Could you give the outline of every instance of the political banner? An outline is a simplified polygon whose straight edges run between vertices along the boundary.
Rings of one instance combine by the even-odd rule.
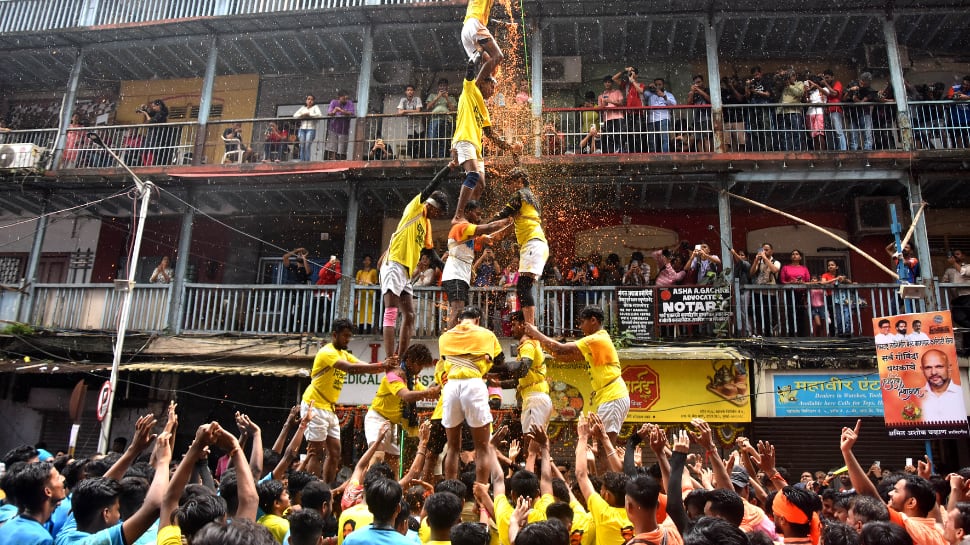
[[[772,375],[774,417],[830,417],[835,416],[850,417],[883,416],[882,395],[878,371],[870,372],[820,372],[776,373]]]
[[[907,439],[927,439],[969,437],[967,415],[954,342],[954,334],[949,311],[897,315],[873,319],[873,326],[883,402],[885,424],[890,436]]]
[[[661,422],[665,423],[688,422],[697,416],[712,422],[751,422],[751,415],[749,370],[745,361],[726,360],[634,360],[621,362],[622,375],[630,394],[630,409],[627,422]],[[580,414],[591,410],[591,382],[584,362],[549,362],[547,374],[553,406],[552,420],[573,420]]]

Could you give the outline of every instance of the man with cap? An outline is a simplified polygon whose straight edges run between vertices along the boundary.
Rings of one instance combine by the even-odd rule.
[[[433,243],[430,220],[446,214],[448,210],[448,196],[438,189],[445,177],[439,174],[406,206],[398,225],[392,236],[380,270],[380,283],[385,311],[383,317],[383,341],[386,357],[403,354],[409,344],[413,329],[415,316],[412,298],[413,291],[409,280],[421,256],[422,249],[433,249]],[[403,317],[400,338],[396,349],[394,344],[395,328],[399,311]],[[436,254],[432,260],[438,260]]]
[[[774,540],[777,539],[775,527],[774,523],[770,520],[762,509],[748,502],[749,492],[750,477],[746,469],[737,465],[732,471],[730,480],[735,492],[740,495],[744,504],[744,515],[740,527],[741,530],[745,532],[762,531]]]

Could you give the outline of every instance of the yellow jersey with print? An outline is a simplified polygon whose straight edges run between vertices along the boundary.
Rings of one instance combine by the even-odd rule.
[[[473,79],[463,81],[463,90],[459,98],[455,129],[452,142],[452,147],[463,141],[471,143],[477,148],[478,157],[482,157],[482,129],[491,125],[489,113],[480,90]]]
[[[458,379],[469,379],[482,378],[492,366],[493,359],[502,353],[502,348],[498,340],[493,332],[478,325],[463,322],[450,329],[439,337],[439,355],[449,361],[450,368],[447,376],[447,380]]]
[[[614,545],[626,543],[634,536],[634,526],[627,516],[625,508],[611,507],[598,493],[594,493],[586,500],[592,519],[592,524],[597,529],[594,541],[595,545]]]
[[[626,385],[621,376],[622,372],[617,353],[609,334],[606,330],[601,329],[595,333],[577,341],[577,345],[587,363],[587,369],[594,394],[591,404],[594,411],[603,403],[623,398],[629,395]]]
[[[360,362],[349,351],[337,349],[331,342],[319,350],[315,357],[311,373],[311,381],[303,395],[303,403],[312,401],[315,408],[333,411],[345,382],[346,372],[335,367],[335,363],[339,360],[355,363]]]
[[[473,18],[478,20],[483,26],[487,26],[490,14],[494,0],[469,0],[466,11],[465,21]]]
[[[450,369],[450,364],[443,358],[437,361],[434,372],[434,382],[443,388],[447,382]],[[442,397],[439,396],[430,420],[441,420],[443,416],[443,404]]]
[[[158,530],[156,540],[157,545],[182,545],[182,536],[179,526],[169,525],[171,526],[166,526]]]
[[[511,545],[509,539],[509,531],[510,521],[515,509],[506,495],[503,494],[496,497],[494,503],[496,523],[498,528],[499,541],[500,545]],[[549,494],[544,494],[533,504],[533,508],[528,515],[527,520],[529,524],[547,520],[546,513],[546,508],[554,502],[555,498]]]
[[[528,339],[520,343],[518,350],[518,359],[530,358],[532,363],[526,375],[519,379],[517,387],[518,393],[523,398],[529,394],[536,393],[549,393],[549,386],[546,380],[547,367],[545,363],[545,356],[538,340],[532,339]]]
[[[595,527],[592,522],[592,515],[586,511],[578,501],[572,500],[570,504],[574,514],[571,528],[570,529],[570,545],[593,545],[595,540]]]
[[[370,408],[393,424],[399,425],[404,423],[403,414],[403,407],[404,401],[398,396],[399,392],[407,388],[407,382],[401,371],[389,371],[383,378],[372,402]],[[426,389],[419,381],[415,380],[411,391],[421,391]]]
[[[396,262],[406,267],[409,274],[414,270],[420,258],[420,253],[422,249],[433,247],[431,225],[425,214],[424,204],[419,193],[405,208],[401,219],[391,240],[388,255],[388,260]]]
[[[525,187],[516,191],[497,216],[501,218],[513,216],[513,218],[517,242],[521,247],[531,240],[536,239],[543,241],[547,241],[541,226],[541,205],[529,187]]]
[[[373,515],[365,503],[360,503],[342,511],[338,521],[337,545],[341,545],[346,537],[351,533],[357,530],[362,529],[373,523]]]

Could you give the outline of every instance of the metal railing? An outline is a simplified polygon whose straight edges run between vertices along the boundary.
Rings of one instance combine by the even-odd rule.
[[[909,108],[915,146],[919,149],[949,149],[970,147],[970,101],[923,101],[909,103]]]
[[[328,331],[336,315],[336,303],[340,295],[338,286],[186,284],[183,296],[184,301],[178,320],[179,332],[196,333],[286,334],[317,333]]]
[[[116,290],[113,284],[64,285],[59,284],[38,284],[34,287],[29,324],[38,326],[59,329],[86,330],[112,330],[117,328],[124,292]],[[129,330],[155,332],[161,331],[167,328],[170,293],[170,285],[139,285],[134,288],[129,326]]]
[[[455,114],[439,114],[422,113],[403,115],[367,115],[364,158],[373,161],[401,159],[439,158],[449,158],[450,154],[455,118]]]
[[[257,335],[318,333],[327,332],[335,319],[341,316],[339,302],[344,294],[341,286],[185,284],[175,325],[169,324],[170,285],[145,285],[134,287],[130,330],[153,332],[171,330],[177,333],[232,333]],[[855,337],[872,335],[871,318],[927,310],[924,300],[903,300],[898,297],[898,284],[851,284],[831,287],[804,285],[734,285],[731,306],[733,317],[726,331],[738,337],[760,336],[791,337],[832,336]],[[123,296],[112,284],[36,284],[27,323],[39,327],[73,330],[115,330]],[[616,290],[613,286],[539,286],[536,325],[551,336],[578,336],[578,311],[590,304],[603,309],[607,330],[619,325]],[[502,337],[511,335],[508,313],[518,309],[514,287],[471,287],[469,303],[483,309],[483,325]],[[443,333],[449,311],[440,287],[414,287],[415,338],[431,338]],[[379,286],[351,285],[348,299],[351,319],[358,327],[358,333],[380,335],[383,309]],[[970,284],[935,284],[940,309],[958,306],[970,314]],[[659,306],[654,309],[654,338],[712,336],[715,328],[661,325]],[[17,303],[15,297],[3,298],[3,307],[10,319]],[[647,286],[655,292],[654,302],[664,287]]]
[[[837,103],[801,104],[763,104],[725,105],[723,111],[725,149],[760,152],[781,151],[864,151],[901,149],[901,137],[897,122],[897,109],[895,103]]]
[[[0,3],[0,32],[32,32],[86,26],[98,26],[173,20],[188,18],[335,9],[388,5],[403,5],[440,2],[444,0],[92,0],[70,1],[28,0],[5,0]]]
[[[222,120],[208,123],[206,130],[203,157],[203,163],[227,164],[257,162],[320,161],[334,159],[355,159],[360,157],[355,141],[359,119],[351,117],[325,117],[314,119],[312,133],[300,130],[301,120],[290,117],[229,120]]]
[[[188,165],[192,163],[193,148],[198,124],[189,122],[159,124],[107,126],[76,128],[69,128],[66,133],[64,149],[58,169],[99,168],[115,166],[115,161],[102,149],[87,138],[87,133],[95,131],[106,145],[111,148],[131,167],[145,166]]]
[[[684,106],[631,108],[585,108],[545,109],[542,118],[543,123],[537,135],[543,155],[591,153],[686,153],[712,150],[713,140],[713,131],[710,106]]]
[[[835,288],[819,286],[790,284],[786,285],[736,285],[734,306],[736,333],[742,336],[809,337],[814,336],[859,336],[864,334],[872,318],[908,312],[923,312],[927,309],[923,299],[905,301],[898,296],[898,284],[844,284]]]

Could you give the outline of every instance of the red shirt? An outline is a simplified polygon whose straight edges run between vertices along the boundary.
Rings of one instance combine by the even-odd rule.
[[[836,92],[836,96],[830,96],[826,95],[826,101],[829,103],[838,103],[842,101],[843,89],[841,82],[835,81],[830,87]],[[843,111],[841,106],[829,106],[828,111],[831,113],[840,113]]]

